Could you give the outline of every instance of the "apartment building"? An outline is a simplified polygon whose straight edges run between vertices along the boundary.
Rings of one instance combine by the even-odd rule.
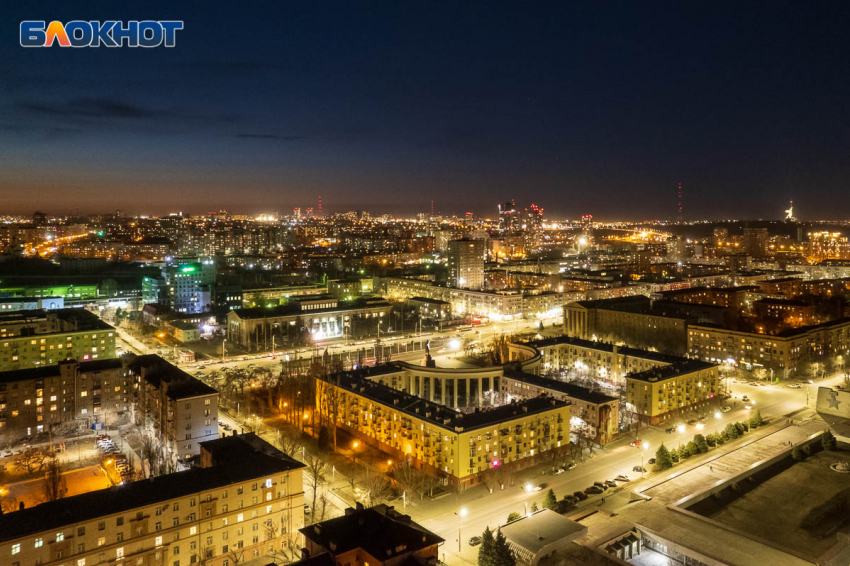
[[[0,441],[12,443],[25,436],[76,429],[90,429],[92,425],[126,414],[133,416],[136,423],[157,430],[160,438],[165,439],[180,459],[200,454],[200,443],[218,437],[217,417],[218,397],[217,391],[156,355],[120,358],[81,362],[66,360],[56,365],[0,373]]]
[[[128,366],[128,374],[134,381],[135,394],[132,409],[136,423],[159,431],[160,438],[165,439],[178,458],[185,459],[200,454],[200,444],[218,438],[218,391],[156,355],[137,356]]]
[[[580,427],[585,423],[589,428],[590,433],[598,444],[605,444],[613,440],[619,431],[619,398],[569,383],[520,371],[507,371],[500,381],[500,391],[510,399],[526,399],[545,395],[568,402],[570,414],[570,428]]]
[[[679,355],[684,354],[687,342],[686,335],[688,317],[672,309],[655,308],[649,298],[642,296],[633,296],[595,301],[578,301],[564,306],[565,333],[570,336],[586,339],[595,339],[611,342],[622,341],[632,346],[642,348],[653,348],[660,351]]]
[[[76,428],[90,428],[92,424],[125,414],[134,401],[134,384],[119,358],[82,362],[66,360],[56,365],[10,371],[0,373],[0,444],[12,443],[21,437]]]
[[[382,372],[398,372],[397,367],[376,367],[318,377],[316,391],[316,411],[366,443],[398,457],[410,457],[417,467],[441,479],[448,485],[460,490],[482,483],[484,474],[499,469],[520,469],[566,452],[569,445],[569,402],[544,396],[510,403],[494,408],[463,413],[371,380]]]
[[[681,363],[659,367],[641,372],[626,375],[626,399],[629,407],[642,422],[653,425],[686,415],[690,411],[708,411],[710,406],[719,403],[719,366],[691,358]]]
[[[201,466],[184,471],[52,501],[34,507],[0,515],[0,564],[7,566],[92,566],[100,564],[115,566],[187,566],[191,564],[210,566],[233,566],[265,555],[268,563],[284,553],[294,554],[302,544],[298,529],[303,527],[303,464],[286,456],[253,434],[223,438],[203,443],[201,450]]]
[[[54,365],[63,360],[72,359],[83,361],[115,357],[115,332],[113,327],[104,322],[95,315],[83,309],[58,309],[49,311],[41,310],[31,310],[0,313],[0,371],[6,371],[30,368],[45,365]]]
[[[783,371],[783,378],[790,372],[808,370],[808,364],[823,360],[826,356],[850,354],[850,318],[809,326],[787,329],[773,335],[741,331],[706,325],[692,325],[688,331],[688,355],[707,361],[747,366],[763,366],[776,371]]]

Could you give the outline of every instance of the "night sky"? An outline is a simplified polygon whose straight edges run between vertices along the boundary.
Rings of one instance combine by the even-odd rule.
[[[497,202],[512,198],[520,205],[541,204],[549,217],[573,218],[588,212],[601,219],[665,219],[675,217],[676,183],[685,183],[685,218],[778,218],[791,198],[801,219],[850,217],[850,68],[850,2],[491,2],[483,3],[401,2],[133,2],[62,2],[4,2],[0,12],[0,214],[41,209],[55,213],[124,210],[130,213],[200,212],[222,208],[241,213],[288,212],[295,206],[312,207],[321,193],[326,213],[366,208],[374,213],[428,211],[433,197],[436,211],[494,215]],[[185,19],[174,49],[25,49],[19,46],[19,24],[21,20]]]

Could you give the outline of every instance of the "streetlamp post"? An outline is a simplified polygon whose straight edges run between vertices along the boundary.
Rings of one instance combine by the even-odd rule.
[[[649,442],[646,441],[642,443],[641,448],[641,470],[642,478],[644,478],[645,471],[644,464],[644,455],[647,450],[648,450],[650,445]]]
[[[454,514],[459,518],[458,529],[458,552],[460,555],[461,549],[461,530],[463,517],[467,516],[467,508],[462,508]]]

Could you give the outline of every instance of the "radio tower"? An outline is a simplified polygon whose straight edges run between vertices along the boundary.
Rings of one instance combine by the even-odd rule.
[[[683,192],[682,188],[682,184],[680,181],[678,184],[678,189],[677,193],[678,197],[678,222],[681,223],[683,222],[683,211],[682,196]]]
[[[431,212],[430,214],[432,220],[434,217],[434,202],[432,198],[431,203]]]
[[[318,216],[321,217],[322,217],[322,198],[320,194],[318,197]]]

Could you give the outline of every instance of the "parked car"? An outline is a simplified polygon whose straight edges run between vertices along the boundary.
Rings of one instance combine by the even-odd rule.
[[[599,481],[597,481],[592,484],[598,487],[603,490],[607,490],[609,487],[605,482]]]
[[[554,473],[555,475],[559,475],[565,472],[564,468],[560,467],[556,469]]]
[[[842,391],[844,390],[844,386],[842,385],[836,385],[832,388],[838,391]]]
[[[622,482],[627,482],[631,481],[629,477],[625,475],[621,474],[617,476],[616,476],[615,480]]]
[[[746,395],[745,394],[742,398],[743,403],[744,402],[748,402],[749,400],[748,396]]]
[[[640,466],[634,466],[633,468],[633,472],[642,473],[646,472],[646,470],[644,467]]]
[[[541,484],[536,486],[535,486],[530,490],[533,492],[538,492],[545,488],[546,484]]]
[[[566,470],[569,471],[575,468],[576,467],[576,463],[575,462],[571,462],[566,466]]]
[[[671,426],[665,429],[665,431],[666,433],[671,434],[675,432],[676,431],[676,427],[675,426]]]
[[[630,446],[633,447],[640,447],[642,443],[643,442],[639,439],[633,440],[635,441],[630,442]]]
[[[587,494],[581,491],[577,491],[573,493],[573,497],[577,498],[578,500],[583,501],[587,499],[588,498]]]
[[[471,546],[476,546],[482,543],[482,538],[479,536],[474,536],[469,539],[468,544]]]
[[[603,493],[603,489],[595,485],[594,485],[585,489],[585,493],[588,494],[599,494]]]
[[[723,406],[721,409],[721,412],[726,413],[730,411],[731,411],[731,407],[727,406]]]
[[[697,419],[691,419],[687,421],[687,425],[693,426],[697,424]]]
[[[799,389],[803,386],[798,383],[792,383],[787,385],[788,388],[797,389]]]
[[[617,485],[616,481],[612,480],[606,480],[605,483],[607,485],[610,487],[617,487]]]
[[[653,465],[656,463],[656,459],[655,458],[651,458],[648,460],[648,464]]]
[[[2,452],[2,457],[11,457],[13,456],[13,452],[12,451],[7,449]]]

